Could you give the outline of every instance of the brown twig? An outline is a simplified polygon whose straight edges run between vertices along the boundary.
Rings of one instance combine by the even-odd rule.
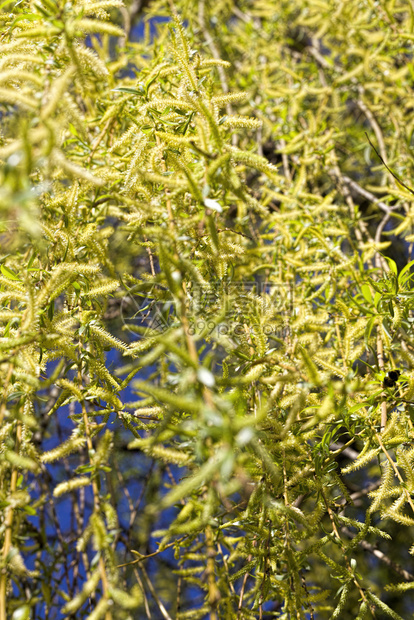
[[[346,549],[338,530],[332,510],[326,497],[325,491],[323,487],[321,487],[321,494],[325,504],[331,524],[333,532],[341,548],[344,555],[346,565],[350,576],[353,582],[359,591],[362,600],[368,605],[369,605],[368,601],[366,597],[363,589],[359,583],[355,575],[348,558],[346,554]],[[373,612],[370,605],[371,613]]]
[[[383,372],[385,367],[384,360],[383,348],[383,344],[379,326],[377,326],[377,356],[379,369]],[[381,413],[380,424],[381,432],[383,431],[387,423],[387,408],[386,395],[384,391],[382,395],[381,409]]]
[[[376,557],[382,562],[388,566],[407,581],[409,582],[414,581],[414,575],[392,560],[384,553],[371,544],[364,540],[360,540],[358,544],[364,549],[368,551]],[[351,539],[355,538],[353,534],[348,528],[344,527],[340,529],[345,535]]]

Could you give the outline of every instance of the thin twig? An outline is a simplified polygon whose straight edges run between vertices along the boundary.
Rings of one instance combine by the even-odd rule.
[[[414,575],[409,572],[403,568],[398,564],[392,560],[384,553],[371,544],[364,540],[360,540],[358,544],[364,549],[370,552],[382,562],[388,566],[404,578],[408,582],[414,581]],[[344,527],[340,529],[345,535],[351,539],[355,538],[353,534],[348,528]]]
[[[414,504],[410,494],[406,487],[403,479],[398,469],[398,468],[386,449],[379,434],[377,432],[376,437],[381,448],[386,457],[394,471],[394,472],[402,487],[406,496],[407,501],[409,504],[414,514]]]
[[[375,147],[372,143],[367,133],[368,132],[364,132],[366,136],[369,143],[374,150],[378,157],[389,172],[399,184],[412,194],[414,195],[414,189],[413,189],[400,180],[398,176],[391,170],[384,160]]]
[[[172,619],[161,600],[155,590],[150,579],[149,578],[146,571],[142,565],[141,570],[144,577],[146,583],[154,599],[157,604],[160,611],[165,620],[172,620]]]
[[[343,181],[358,193],[365,198],[379,206],[381,210],[382,210],[388,215],[394,208],[387,205],[382,201],[377,199],[374,194],[373,194],[359,185],[357,182],[354,181],[349,177],[343,174],[342,179]]]
[[[356,104],[365,115],[371,126],[376,136],[378,142],[381,155],[384,160],[386,159],[386,152],[384,140],[383,136],[382,131],[375,117],[370,109],[362,99],[363,88],[361,87],[359,88],[360,94],[360,99],[356,100]]]
[[[385,367],[384,361],[383,344],[379,325],[377,327],[377,356],[379,369],[383,372]],[[386,395],[384,391],[382,395],[381,410],[381,418],[380,422],[381,426],[381,432],[383,431],[387,423],[387,408]]]

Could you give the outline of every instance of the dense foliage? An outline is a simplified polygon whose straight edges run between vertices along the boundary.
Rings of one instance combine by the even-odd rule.
[[[229,618],[409,618],[412,612],[414,534],[414,376],[412,255],[414,231],[412,132],[414,11],[412,5],[398,0],[331,0],[191,0],[135,2],[125,7],[120,0],[7,0],[0,4],[0,241],[0,376],[3,389],[0,404],[0,482],[1,522],[0,619],[83,618],[98,620]],[[143,36],[134,40],[134,22],[144,20]]]

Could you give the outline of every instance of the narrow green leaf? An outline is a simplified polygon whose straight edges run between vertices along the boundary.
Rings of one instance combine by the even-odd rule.
[[[362,284],[361,287],[361,291],[365,299],[368,303],[372,303],[372,295],[370,286],[367,284]]]
[[[142,96],[144,92],[142,88],[142,90],[138,90],[130,87],[119,87],[111,90],[114,92],[123,92],[131,94],[141,95]]]
[[[1,264],[0,268],[3,275],[8,279],[16,281],[21,281],[19,277],[9,268],[3,264]]]

